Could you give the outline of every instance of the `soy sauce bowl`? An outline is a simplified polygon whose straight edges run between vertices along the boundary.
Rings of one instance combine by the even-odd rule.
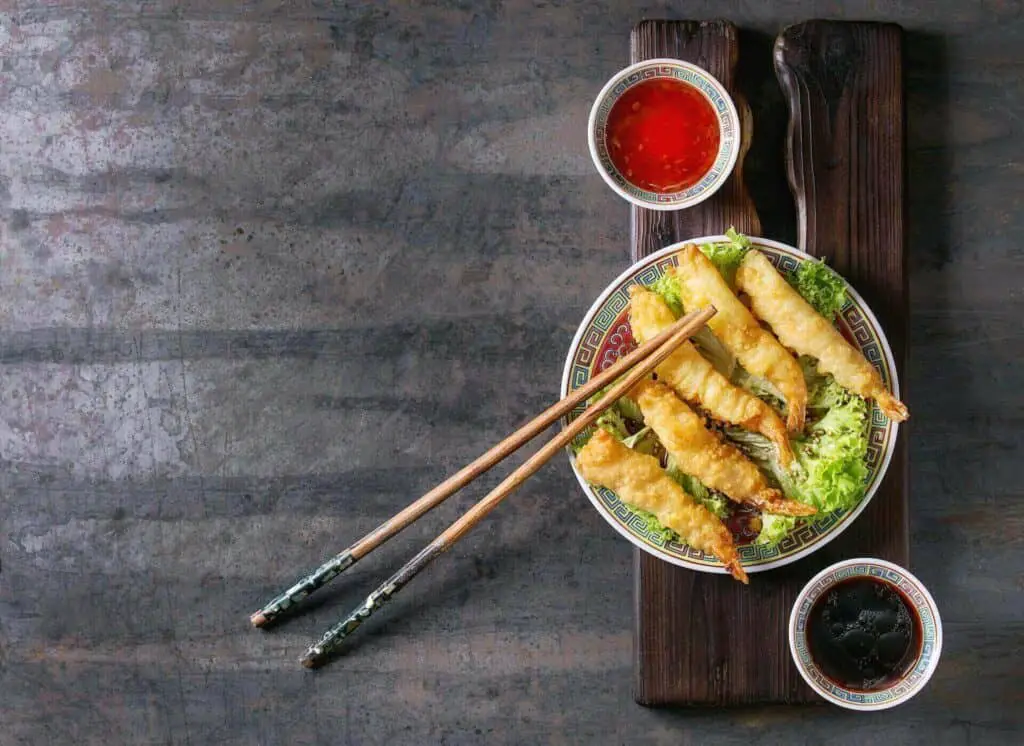
[[[588,143],[593,162],[604,180],[617,194],[633,204],[648,209],[666,211],[691,207],[709,198],[728,180],[736,163],[741,147],[739,116],[734,102],[722,84],[703,68],[677,59],[661,58],[636,63],[618,72],[605,84],[593,104],[588,123]],[[634,183],[616,164],[609,150],[608,135],[609,118],[617,102],[633,88],[659,80],[675,81],[686,86],[708,104],[718,135],[718,148],[710,165],[694,177],[695,181],[675,191],[659,192]],[[664,135],[671,138],[675,132],[667,131]]]
[[[923,689],[937,667],[942,647],[942,625],[937,606],[925,586],[906,569],[881,559],[859,558],[839,562],[818,573],[801,591],[792,610],[789,622],[789,648],[798,671],[811,688],[825,700],[840,707],[862,711],[884,710],[905,703]],[[854,649],[859,660],[869,659],[880,652],[882,636],[891,635],[892,618],[886,619],[887,606],[908,611],[910,642],[904,655],[893,663],[887,674],[872,681],[855,682],[852,676],[837,677],[836,672],[854,659],[842,660],[842,654]],[[860,635],[856,648],[843,648],[850,634]],[[852,604],[860,598],[867,600],[863,610],[854,616]],[[828,639],[831,635],[837,642],[830,653]],[[878,592],[865,595],[863,589],[876,587]],[[838,661],[834,651],[840,651]]]

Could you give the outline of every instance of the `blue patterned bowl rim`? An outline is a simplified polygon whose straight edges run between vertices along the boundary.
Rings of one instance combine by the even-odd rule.
[[[899,424],[888,420],[873,401],[869,415],[871,429],[868,484],[864,497],[856,506],[845,512],[838,511],[801,526],[776,547],[769,549],[750,544],[739,547],[744,570],[749,574],[770,570],[792,563],[816,551],[840,535],[867,507],[883,481],[895,449]],[[644,284],[650,284],[668,265],[676,263],[675,257],[684,245],[691,243],[702,244],[729,240],[723,234],[690,239],[670,245],[633,264],[610,283],[589,308],[578,328],[569,347],[560,388],[560,396],[564,397],[588,379],[589,375],[577,359],[599,316],[618,313],[613,309],[610,313],[605,305],[625,306],[627,286],[642,279]],[[591,486],[578,471],[573,454],[568,450],[571,467],[584,493],[603,518],[619,533],[640,549],[672,564],[703,572],[721,574],[727,572],[720,561],[691,548],[654,537],[638,525],[644,522],[611,491]],[[845,319],[856,319],[862,332],[868,336],[875,362],[896,398],[901,395],[894,357],[880,324],[863,299],[847,281],[848,302],[841,312]],[[783,256],[795,263],[815,259],[806,253],[784,243],[751,236],[750,242],[776,262]],[[564,427],[583,410],[582,404],[561,421]]]
[[[807,583],[797,598],[790,615],[788,631],[789,646],[792,658],[800,674],[810,687],[825,700],[840,707],[861,711],[876,711],[892,708],[907,701],[921,691],[937,668],[943,644],[943,635],[941,618],[935,601],[923,583],[907,570],[893,563],[874,558],[855,558],[836,563],[822,570]],[[806,624],[809,613],[815,602],[823,593],[838,583],[855,577],[868,577],[883,580],[898,588],[912,603],[922,623],[923,636],[921,653],[907,675],[884,689],[861,692],[839,686],[823,675],[811,657],[806,640]]]
[[[737,161],[741,143],[741,123],[734,102],[722,84],[706,70],[694,64],[671,58],[657,58],[636,63],[619,71],[605,85],[596,98],[591,110],[588,122],[588,145],[595,166],[606,183],[620,196],[638,206],[661,211],[685,209],[699,203],[711,196],[727,181]],[[668,77],[683,81],[699,91],[709,102],[717,115],[721,135],[718,153],[710,171],[697,183],[679,192],[663,194],[641,189],[633,184],[614,166],[605,144],[605,127],[610,110],[617,99],[632,86],[656,77]]]

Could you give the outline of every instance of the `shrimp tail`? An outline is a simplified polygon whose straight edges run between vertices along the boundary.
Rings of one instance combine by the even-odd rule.
[[[815,514],[817,510],[813,507],[797,501],[785,498],[779,490],[772,488],[767,488],[754,495],[750,502],[763,511],[782,515],[802,517]]]
[[[769,507],[772,512],[784,515],[800,517],[806,517],[816,514],[817,510],[812,506],[789,499],[784,499],[772,504]]]
[[[734,556],[725,563],[725,568],[733,578],[748,586],[749,583],[749,579],[740,562],[738,556]]]
[[[906,421],[909,417],[909,411],[905,404],[893,396],[888,391],[884,391],[877,394],[875,398],[876,402],[888,419],[892,421],[899,422]]]
[[[786,424],[789,432],[797,434],[803,431],[805,425],[806,409],[806,395],[802,399],[797,395],[792,395],[787,398],[787,417]]]
[[[766,437],[775,445],[781,464],[788,468],[794,460],[794,455],[785,428],[780,420],[774,416],[758,417],[755,422],[750,422],[749,426]]]

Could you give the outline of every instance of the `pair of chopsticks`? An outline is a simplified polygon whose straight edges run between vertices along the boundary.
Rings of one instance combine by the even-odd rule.
[[[364,602],[329,630],[305,652],[300,663],[309,668],[317,667],[339,648],[342,642],[428,564],[446,551],[546,462],[595,421],[602,412],[629,391],[711,318],[717,311],[712,305],[705,309],[687,314],[659,335],[641,346],[543,412],[527,424],[356,542],[299,580],[251,616],[253,626],[262,627],[280,618],[285,612],[423,515],[521,447],[564,415],[628,371],[625,377],[511,473],[497,486],[366,598]]]

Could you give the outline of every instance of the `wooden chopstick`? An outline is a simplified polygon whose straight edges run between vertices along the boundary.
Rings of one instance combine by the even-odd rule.
[[[300,662],[309,669],[318,666],[359,626],[432,561],[449,549],[466,533],[554,455],[570,443],[576,436],[593,423],[604,410],[626,393],[702,326],[716,313],[716,308],[710,306],[703,310],[688,314],[675,324],[668,340],[652,351],[652,341],[638,349],[644,351],[646,357],[638,363],[632,354],[622,361],[631,360],[634,366],[625,377],[595,403],[587,408],[571,423],[512,472],[495,488],[367,597],[365,601],[341,621],[329,629],[318,641],[308,648]],[[517,437],[517,433],[510,436],[510,440]]]
[[[479,476],[516,451],[564,415],[612,382],[683,328],[689,326],[695,316],[691,314],[683,317],[663,332],[620,359],[607,369],[550,407],[527,424],[467,465],[347,548],[302,577],[252,615],[249,620],[255,627],[262,627],[278,619],[289,609],[332,580],[338,575]]]

